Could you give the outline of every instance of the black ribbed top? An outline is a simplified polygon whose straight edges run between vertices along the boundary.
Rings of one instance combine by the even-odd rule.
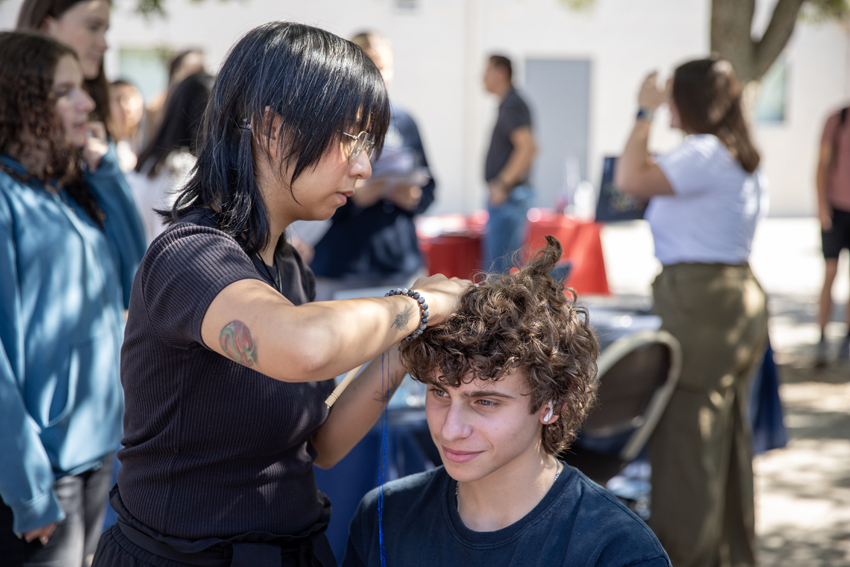
[[[296,305],[313,299],[315,290],[311,273],[291,247],[280,246],[275,258],[278,270],[260,270],[232,238],[216,228],[212,215],[201,210],[173,226],[152,243],[134,279],[121,359],[121,375],[125,396],[124,436],[118,483],[125,506],[139,521],[164,534],[192,540],[210,537],[226,538],[253,531],[282,535],[303,533],[319,520],[326,497],[317,491],[313,473],[314,451],[307,438],[327,419],[328,410],[323,402],[335,386],[333,380],[295,384],[280,382],[240,365],[206,348],[201,341],[201,324],[209,304],[229,283],[253,277],[276,287]],[[275,271],[280,282],[270,281]]]

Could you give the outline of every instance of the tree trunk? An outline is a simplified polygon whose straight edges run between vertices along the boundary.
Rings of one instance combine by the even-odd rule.
[[[710,41],[712,53],[717,53],[729,60],[735,69],[742,84],[759,81],[775,61],[785,47],[792,34],[801,7],[805,0],[778,0],[768,25],[761,39],[755,41],[752,37],[752,23],[755,10],[755,0],[712,0]]]

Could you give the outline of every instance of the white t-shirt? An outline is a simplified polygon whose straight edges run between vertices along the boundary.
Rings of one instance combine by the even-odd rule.
[[[657,196],[652,198],[646,212],[646,219],[649,223],[654,237],[656,256],[663,265],[682,263],[710,263],[741,264],[748,261],[757,220],[767,213],[767,181],[759,169],[748,174],[718,138],[710,134],[688,135],[677,149],[659,158],[657,162],[673,189],[674,195]]]
[[[189,151],[178,151],[169,155],[156,177],[150,178],[146,173],[128,172],[126,176],[139,212],[144,224],[148,245],[165,229],[162,218],[153,210],[171,209],[178,193],[188,180],[188,176],[194,166],[196,159]]]

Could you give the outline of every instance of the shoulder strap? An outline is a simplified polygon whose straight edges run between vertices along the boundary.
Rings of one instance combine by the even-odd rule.
[[[832,154],[831,158],[830,171],[833,172],[837,166],[840,138],[841,133],[847,120],[848,111],[850,111],[850,107],[842,107],[839,112],[839,120],[833,135],[832,146]]]

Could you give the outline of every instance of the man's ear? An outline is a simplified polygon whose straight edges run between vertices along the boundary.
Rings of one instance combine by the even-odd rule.
[[[550,401],[543,405],[540,411],[540,420],[542,424],[547,425],[555,422],[558,418],[558,414],[555,413],[554,403]]]

